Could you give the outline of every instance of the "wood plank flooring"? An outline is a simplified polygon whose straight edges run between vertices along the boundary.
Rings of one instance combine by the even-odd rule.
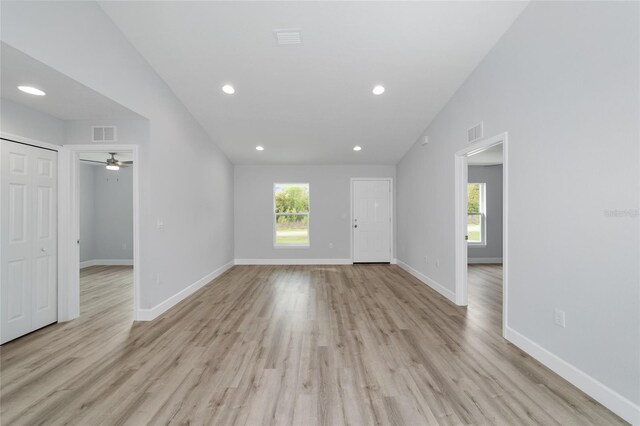
[[[108,424],[322,425],[521,424],[624,424],[622,420],[501,338],[501,267],[488,265],[470,266],[470,307],[458,308],[395,265],[358,265],[354,266],[237,266],[154,321],[132,323],[131,302],[132,269],[127,267],[94,267],[83,270],[81,280],[82,318],[46,328],[0,347],[0,418],[2,425],[71,424],[87,425]]]

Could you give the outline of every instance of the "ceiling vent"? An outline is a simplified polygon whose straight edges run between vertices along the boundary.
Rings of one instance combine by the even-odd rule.
[[[468,142],[471,142],[482,138],[483,136],[483,122],[481,122],[471,128],[468,129]]]
[[[115,126],[92,126],[92,142],[115,142],[117,139],[117,130]]]
[[[281,45],[297,45],[302,44],[302,36],[300,28],[291,28],[289,29],[279,29],[273,30],[278,44]]]

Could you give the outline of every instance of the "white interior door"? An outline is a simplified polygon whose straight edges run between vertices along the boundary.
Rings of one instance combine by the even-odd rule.
[[[57,321],[57,152],[2,140],[0,162],[0,227],[1,231],[0,254],[1,259],[0,344]]]
[[[353,221],[352,225],[353,235],[353,262],[391,262],[391,182],[387,180],[354,180],[352,190]]]

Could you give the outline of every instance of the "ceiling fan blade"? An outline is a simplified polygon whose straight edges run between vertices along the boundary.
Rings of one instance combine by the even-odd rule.
[[[104,165],[105,163],[106,162],[93,160],[84,159],[80,159],[81,162],[93,163],[98,164]]]

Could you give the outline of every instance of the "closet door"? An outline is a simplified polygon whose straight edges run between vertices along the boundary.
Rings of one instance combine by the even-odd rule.
[[[0,227],[1,231],[0,252],[1,261],[0,322],[0,344],[57,321],[57,152],[2,140],[0,163]]]

